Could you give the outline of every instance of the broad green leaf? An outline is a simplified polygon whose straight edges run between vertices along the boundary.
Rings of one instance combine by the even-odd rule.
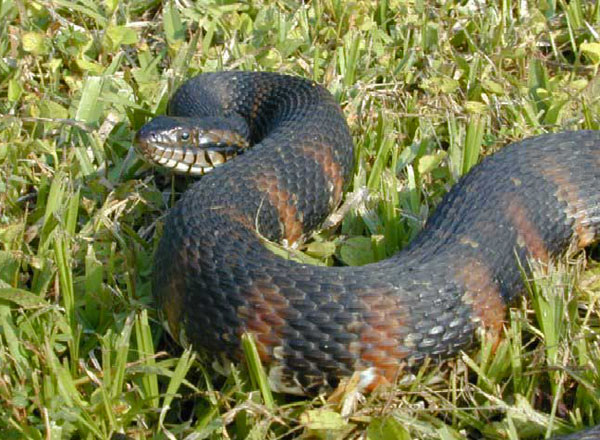
[[[0,288],[0,299],[8,301],[13,303],[23,308],[42,307],[50,305],[46,300],[33,293],[22,289],[16,288],[4,287],[6,288]]]
[[[368,237],[356,236],[358,237],[352,237],[345,241],[344,242],[340,249],[340,257],[347,265],[354,266],[358,266],[374,262],[376,260],[371,239]]]
[[[583,54],[587,56],[593,64],[597,65],[600,64],[600,43],[594,42],[589,43],[585,42],[580,45],[580,48]]]
[[[23,48],[25,51],[37,56],[46,55],[48,52],[48,46],[45,35],[41,33],[35,32],[27,32],[22,35],[22,40],[21,40]]]

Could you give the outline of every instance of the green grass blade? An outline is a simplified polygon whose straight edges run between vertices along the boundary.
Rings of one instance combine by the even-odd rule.
[[[246,333],[242,337],[242,347],[244,352],[252,382],[260,391],[266,407],[272,410],[275,406],[274,401],[268,381],[267,375],[262,365],[257,347],[251,334]]]

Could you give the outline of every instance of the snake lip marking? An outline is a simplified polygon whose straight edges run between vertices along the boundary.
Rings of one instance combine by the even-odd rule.
[[[521,263],[531,259],[544,260],[596,241],[600,233],[600,167],[594,166],[600,154],[600,133],[593,131],[566,132],[532,138],[507,146],[474,167],[445,196],[412,244],[388,259],[358,267],[322,267],[302,264],[276,256],[264,246],[264,239],[293,242],[319,227],[339,202],[353,175],[354,152],[351,135],[338,103],[326,89],[302,78],[263,72],[220,72],[200,75],[185,82],[169,101],[170,117],[158,116],[137,132],[136,143],[149,160],[185,173],[200,174],[212,170],[187,190],[168,215],[154,260],[153,294],[160,308],[165,310],[174,334],[184,334],[195,348],[239,359],[241,334],[253,332],[262,359],[268,364],[273,389],[291,393],[313,393],[336,386],[341,379],[365,371],[369,387],[394,380],[399,373],[430,358],[437,361],[472,346],[481,328],[501,335],[507,306],[524,291]]]

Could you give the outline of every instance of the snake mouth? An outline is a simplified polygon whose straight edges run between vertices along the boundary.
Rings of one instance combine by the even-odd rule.
[[[221,165],[237,155],[237,152],[224,149],[209,148],[211,149],[184,146],[174,146],[171,144],[159,143],[155,143],[150,146],[145,147],[148,152],[144,154],[145,158],[153,163],[180,173],[195,175],[202,175],[212,170],[217,166]]]
[[[134,144],[141,156],[151,163],[170,169],[177,173],[192,175],[203,175],[236,156],[249,146],[247,139],[234,131],[222,129],[200,129],[187,125],[179,125],[167,127],[159,124],[158,127],[149,127],[145,126],[136,133]]]

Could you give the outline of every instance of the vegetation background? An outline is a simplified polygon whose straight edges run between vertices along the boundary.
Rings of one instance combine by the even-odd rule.
[[[152,257],[166,212],[185,186],[165,172],[152,169],[131,152],[133,133],[153,115],[163,112],[174,87],[198,72],[235,69],[275,71],[309,77],[326,85],[342,105],[355,139],[357,168],[349,195],[368,193],[368,200],[347,215],[338,231],[318,233],[300,257],[322,264],[360,264],[386,257],[410,241],[447,189],[482,157],[513,141],[548,131],[599,127],[600,5],[590,0],[427,1],[423,0],[352,1],[110,0],[1,0],[0,9],[0,430],[2,439],[123,438],[348,438],[388,439],[399,438],[537,438],[574,431],[600,422],[600,270],[593,254],[557,262],[529,283],[529,296],[511,308],[503,341],[494,353],[486,340],[480,348],[441,365],[427,365],[392,391],[380,391],[360,399],[352,391],[337,401],[272,396],[262,381],[259,365],[232,367],[224,378],[213,378],[209,361],[176,346],[164,333],[153,308],[149,282]]]

